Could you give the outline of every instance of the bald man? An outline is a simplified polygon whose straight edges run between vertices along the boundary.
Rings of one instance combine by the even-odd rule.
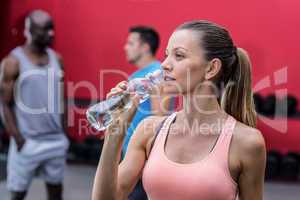
[[[11,136],[8,159],[7,170],[8,174],[7,181],[8,188],[11,192],[11,200],[21,200],[25,198],[28,189],[34,176],[37,174],[41,175],[45,181],[49,200],[62,200],[63,178],[63,174],[67,149],[69,145],[64,129],[65,121],[64,113],[62,108],[63,96],[63,78],[62,59],[56,52],[49,47],[52,43],[54,36],[54,26],[52,18],[47,12],[40,10],[35,10],[25,19],[25,27],[24,34],[26,38],[26,43],[22,46],[16,48],[2,61],[1,66],[0,94],[3,106],[3,115],[6,130]]]

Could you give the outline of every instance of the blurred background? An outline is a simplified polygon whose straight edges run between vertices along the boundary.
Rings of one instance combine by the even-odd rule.
[[[49,12],[54,19],[55,27],[55,40],[53,48],[63,56],[65,68],[65,82],[73,85],[87,81],[95,87],[96,94],[82,84],[78,87],[73,87],[73,92],[67,94],[69,111],[68,115],[69,119],[68,136],[71,142],[66,173],[65,193],[66,199],[86,199],[90,197],[92,180],[101,151],[102,140],[98,139],[101,135],[87,126],[84,112],[89,105],[104,98],[106,93],[118,82],[125,78],[120,74],[115,74],[105,78],[101,83],[99,79],[101,70],[110,69],[118,69],[128,73],[135,71],[135,67],[127,63],[123,49],[128,33],[128,27],[135,25],[148,25],[153,27],[160,33],[161,43],[158,53],[159,60],[163,60],[164,51],[168,38],[177,25],[192,19],[206,19],[225,26],[230,32],[237,46],[246,49],[250,55],[253,67],[253,86],[255,94],[256,109],[259,114],[258,127],[265,137],[268,153],[266,176],[265,199],[269,200],[278,199],[300,199],[300,133],[300,110],[299,101],[300,95],[299,80],[300,24],[300,17],[299,12],[300,2],[296,0],[249,1],[231,0],[224,1],[216,0],[205,1],[199,0],[189,0],[185,1],[167,0],[91,0],[87,1],[77,0],[2,0],[0,4],[0,59],[7,55],[14,47],[23,43],[24,17],[31,11],[35,9],[43,9]],[[6,199],[5,178],[6,155],[9,139],[1,124],[0,199]],[[28,199],[41,199],[39,180],[36,180],[30,190]]]

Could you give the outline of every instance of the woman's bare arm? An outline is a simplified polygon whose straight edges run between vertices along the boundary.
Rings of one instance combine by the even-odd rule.
[[[154,135],[154,126],[156,127],[162,117],[148,117],[139,124],[130,141],[126,155],[122,162],[119,164],[122,146],[125,134],[121,133],[112,134],[112,131],[106,134],[102,152],[100,160],[95,177],[92,195],[92,200],[125,200],[139,179],[146,159],[147,150],[148,151],[150,142]]]
[[[266,149],[264,139],[260,132],[257,130],[252,129],[252,130],[245,134],[246,135],[240,145],[241,149],[241,164],[242,168],[238,183],[239,187],[239,200],[263,200],[264,180],[266,161]]]

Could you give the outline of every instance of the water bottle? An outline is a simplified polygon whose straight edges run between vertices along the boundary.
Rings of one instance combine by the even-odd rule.
[[[100,102],[94,105],[87,110],[86,115],[87,118],[92,127],[99,131],[105,130],[111,123],[113,119],[112,114],[115,110],[121,108],[125,110],[129,109],[132,105],[132,102],[130,98],[130,93],[137,93],[140,97],[140,103],[146,101],[150,96],[150,91],[163,80],[163,75],[162,70],[157,70],[153,72],[148,74],[143,78],[137,78],[131,79],[128,83],[127,89],[124,93],[114,96],[113,96],[106,100]]]

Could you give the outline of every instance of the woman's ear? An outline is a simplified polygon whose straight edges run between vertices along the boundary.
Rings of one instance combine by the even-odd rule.
[[[211,80],[215,78],[216,76],[217,78],[217,76],[221,70],[222,64],[221,60],[219,58],[215,58],[210,61],[209,62],[206,69],[205,79],[207,80]]]

